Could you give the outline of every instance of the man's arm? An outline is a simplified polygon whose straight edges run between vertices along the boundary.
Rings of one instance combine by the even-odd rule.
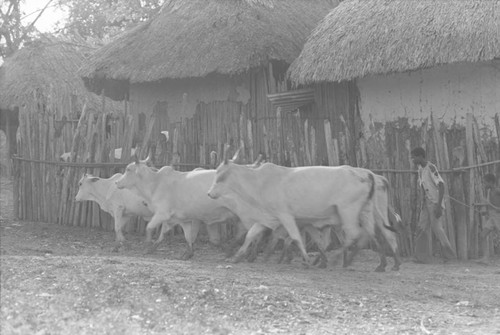
[[[437,186],[438,186],[438,204],[441,206],[444,195],[444,184],[443,182],[439,182]]]

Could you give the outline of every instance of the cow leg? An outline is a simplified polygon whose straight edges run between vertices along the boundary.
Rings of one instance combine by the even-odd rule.
[[[221,242],[221,236],[220,231],[222,222],[216,222],[212,223],[207,223],[206,228],[210,243],[216,246],[220,246]]]
[[[311,239],[316,245],[318,249],[320,254],[315,260],[314,265],[319,262],[318,268],[326,268],[327,264],[326,249],[329,243],[329,238],[323,237],[326,233],[330,236],[330,227],[326,228],[324,233],[320,232],[317,228],[308,225],[304,227],[304,232],[308,233]]]
[[[148,245],[146,252],[146,254],[150,254],[154,253],[160,244],[165,238],[166,234],[176,225],[167,222],[163,222],[162,225],[160,233],[158,239],[152,244]]]
[[[287,231],[291,239],[295,241],[303,257],[304,265],[308,266],[310,264],[308,255],[305,248],[303,241],[302,241],[300,232],[295,221],[294,217],[288,214],[283,214],[278,217],[284,227]]]
[[[255,223],[247,233],[246,236],[245,241],[232,260],[232,262],[236,263],[242,260],[246,254],[247,250],[249,246],[258,236],[258,235],[266,229],[266,227],[259,223]]]
[[[170,219],[170,215],[163,215],[159,213],[155,213],[155,214],[148,223],[146,227],[146,242],[147,246],[145,251],[145,255],[146,254],[150,253],[153,248],[152,235],[156,228],[163,222],[167,223]],[[162,230],[163,232],[163,228],[162,226]]]
[[[362,229],[359,222],[359,215],[360,211],[359,208],[348,208],[338,208],[338,214],[340,218],[345,235],[344,243],[341,248],[337,249],[335,253],[335,259],[338,259],[340,255],[344,255],[344,252],[349,250],[359,239],[362,234]],[[345,257],[343,267],[346,267],[350,265],[354,256],[357,251],[350,256]]]
[[[292,245],[294,241],[291,238],[287,237],[284,240],[283,247],[282,251],[278,260],[279,265],[281,263],[290,264],[293,258],[293,254]]]
[[[268,261],[271,255],[274,251],[278,243],[281,238],[276,232],[276,230],[271,233],[272,235],[271,239],[268,243],[264,251],[264,261]]]
[[[131,219],[128,217],[123,216],[124,208],[120,206],[113,211],[115,236],[116,234],[115,240],[112,251],[114,252],[118,252],[120,247],[125,243],[125,238],[123,234],[123,229],[129,221]]]
[[[374,271],[377,272],[385,272],[385,269],[387,265],[387,261],[386,256],[383,250],[381,250],[380,252],[379,250],[380,263]]]
[[[380,233],[390,249],[390,251],[394,259],[394,265],[392,268],[393,271],[398,271],[401,264],[401,260],[399,256],[398,249],[397,238],[395,233],[384,227],[379,228],[380,232]],[[381,248],[380,252],[384,255],[379,257],[385,257],[385,251],[383,247],[382,249],[383,241],[381,241],[380,246],[381,244]]]
[[[241,222],[242,221],[240,221],[236,223],[236,236],[231,239],[228,243],[228,244],[224,249],[225,255],[226,253],[226,258],[229,258],[234,255],[234,250],[236,249],[243,244],[246,236],[247,230]]]
[[[194,249],[193,245],[196,239],[201,225],[201,221],[197,220],[193,220],[190,222],[185,222],[181,223],[181,225],[183,229],[186,241],[188,245],[188,249],[186,251],[182,256],[182,260],[187,260],[193,257],[194,253]]]
[[[257,259],[258,255],[263,243],[265,243],[264,239],[267,237],[266,234],[266,230],[262,232],[259,235],[252,244],[251,248],[250,246],[250,251],[248,255],[247,260],[249,262],[253,262]]]

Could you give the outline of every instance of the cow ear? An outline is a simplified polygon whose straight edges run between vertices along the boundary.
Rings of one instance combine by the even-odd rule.
[[[97,177],[92,177],[88,179],[92,182],[95,182],[99,180],[101,178]]]
[[[228,164],[228,152],[230,147],[227,143],[224,150],[224,154],[223,156],[224,160],[224,164]]]

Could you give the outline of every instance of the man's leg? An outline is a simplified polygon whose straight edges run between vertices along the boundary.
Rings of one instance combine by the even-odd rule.
[[[415,240],[415,251],[414,253],[415,261],[421,263],[429,263],[431,256],[431,246],[432,241],[430,231],[430,220],[428,208],[426,204],[424,203],[420,212],[419,221],[417,225],[417,234]]]
[[[444,221],[444,215],[442,215],[438,218],[434,217],[434,213],[430,214],[431,218],[431,224],[432,230],[440,242],[442,251],[442,257],[447,260],[456,259],[456,254],[452,247],[450,242],[445,232],[443,227]]]
[[[488,237],[489,235],[493,230],[495,226],[495,219],[491,216],[490,215],[484,224],[483,223],[481,234],[480,233],[482,244],[482,257],[478,260],[482,263],[487,263],[489,260],[489,241]]]

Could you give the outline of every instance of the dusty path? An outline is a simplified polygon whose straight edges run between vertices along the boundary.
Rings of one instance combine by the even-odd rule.
[[[178,261],[185,247],[181,237],[172,238],[153,255],[143,256],[142,236],[128,235],[132,248],[118,254],[110,252],[113,233],[43,223],[17,222],[12,218],[11,184],[2,178],[0,195],[1,303],[1,334],[304,334],[500,334],[500,263],[498,259],[488,267],[471,262],[450,264],[418,265],[406,261],[399,272],[373,273],[378,261],[376,254],[365,251],[351,268],[305,269],[297,262],[287,265],[263,262],[260,258],[254,263],[231,264],[224,262],[222,252],[204,241],[198,243],[194,258],[189,261]]]

